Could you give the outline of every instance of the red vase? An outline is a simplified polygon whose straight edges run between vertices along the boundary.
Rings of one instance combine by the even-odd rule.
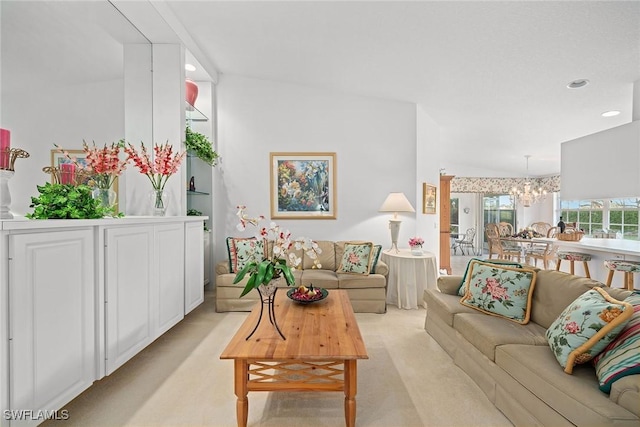
[[[189,79],[186,79],[186,100],[189,105],[194,106],[198,95],[198,87],[195,82]]]

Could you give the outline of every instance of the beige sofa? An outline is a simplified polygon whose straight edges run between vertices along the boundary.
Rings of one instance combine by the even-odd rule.
[[[317,241],[322,251],[319,259],[323,269],[312,269],[313,261],[300,250],[296,255],[303,259],[301,269],[297,269],[293,272],[296,280],[296,286],[313,284],[314,286],[327,289],[331,294],[331,289],[346,289],[355,312],[386,313],[386,296],[388,267],[385,263],[378,259],[373,273],[367,275],[343,273],[336,273],[342,258],[345,242]],[[235,273],[230,273],[229,261],[221,261],[216,266],[216,311],[220,312],[231,311],[250,311],[259,299],[257,291],[253,290],[242,298],[239,297],[249,277],[245,277],[239,284],[233,284]]]
[[[457,290],[461,282],[460,276],[445,276],[438,279],[438,289],[425,290],[424,299],[427,306],[425,329],[478,385],[492,402],[517,426],[640,426],[640,375],[625,376],[613,384],[610,395],[599,390],[594,368],[591,363],[576,366],[572,375],[565,374],[549,348],[545,335],[546,329],[572,301],[592,287],[604,285],[596,281],[551,270],[539,270],[537,274],[532,303],[531,320],[527,325],[520,325],[502,318],[491,316],[461,305]],[[605,288],[609,294],[620,301],[631,293],[621,289]]]

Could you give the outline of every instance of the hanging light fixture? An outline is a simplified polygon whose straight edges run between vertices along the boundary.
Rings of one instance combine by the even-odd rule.
[[[545,200],[547,193],[548,192],[540,187],[537,190],[532,188],[531,182],[529,176],[529,159],[532,155],[525,155],[527,172],[526,179],[523,188],[514,187],[510,193],[513,198],[515,203],[519,202],[525,207],[530,207],[531,204],[539,202]]]

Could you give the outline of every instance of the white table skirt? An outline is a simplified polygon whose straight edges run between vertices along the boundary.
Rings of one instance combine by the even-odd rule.
[[[398,253],[393,249],[382,251],[381,258],[389,267],[387,294],[387,303],[392,304],[404,309],[416,309],[422,305],[423,293],[426,288],[436,288],[437,274],[436,256],[432,253],[426,252],[422,255],[412,255],[410,249],[400,249]]]

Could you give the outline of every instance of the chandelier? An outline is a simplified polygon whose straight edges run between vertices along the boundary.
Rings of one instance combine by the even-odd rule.
[[[526,163],[527,173],[523,188],[514,187],[509,194],[514,198],[514,203],[521,203],[525,207],[529,207],[533,204],[545,200],[547,193],[548,192],[540,187],[537,190],[532,188],[531,182],[529,176],[529,159],[532,155],[525,155]]]

